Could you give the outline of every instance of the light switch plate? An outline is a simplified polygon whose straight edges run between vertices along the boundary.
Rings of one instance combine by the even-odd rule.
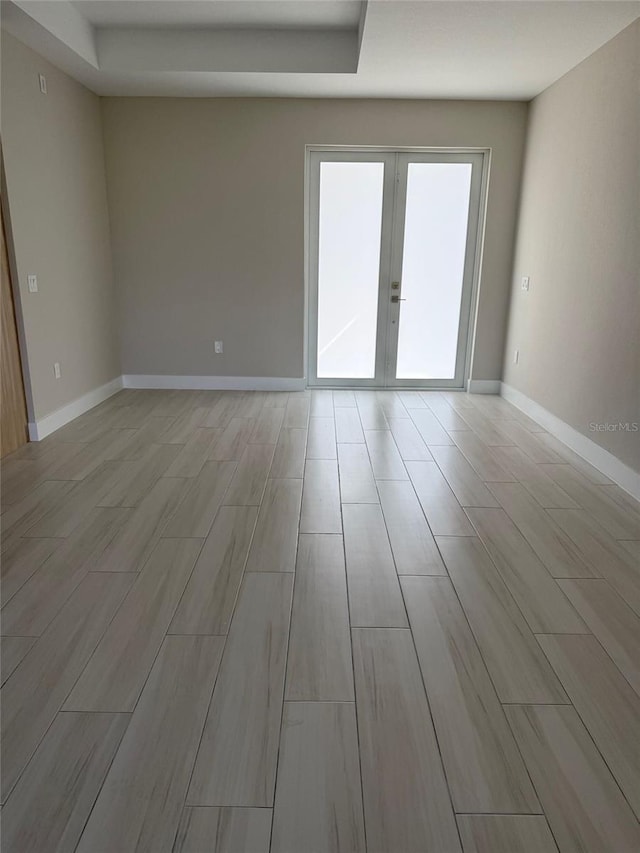
[[[28,275],[28,286],[29,292],[34,293],[38,292],[38,288],[37,277],[36,275]]]
[[[530,285],[530,277],[528,276],[523,276],[521,280],[521,287],[523,291],[529,291]]]

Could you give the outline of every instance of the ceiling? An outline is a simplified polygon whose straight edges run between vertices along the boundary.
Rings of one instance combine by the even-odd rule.
[[[367,0],[99,0],[1,0],[1,26],[100,95],[210,97],[374,97],[407,98],[531,99],[640,16],[640,0]]]
[[[214,3],[203,0],[130,0],[77,0],[71,4],[94,26],[137,27],[202,27],[243,28],[252,27],[263,29],[320,27],[357,29],[361,11],[361,0],[272,0],[261,0],[252,3],[245,0],[218,0]]]

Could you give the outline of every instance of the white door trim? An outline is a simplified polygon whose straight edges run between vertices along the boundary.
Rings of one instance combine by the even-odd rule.
[[[471,377],[476,333],[489,182],[492,148],[464,147],[384,146],[365,146],[306,144],[305,149],[304,202],[304,360],[308,386],[322,388],[341,387],[412,388],[464,390]],[[457,380],[397,381],[387,384],[380,376],[376,364],[376,379],[360,381],[335,379],[330,382],[318,382],[315,372],[315,346],[317,327],[317,315],[313,318],[313,308],[317,303],[317,241],[312,240],[318,221],[317,194],[312,191],[312,177],[311,160],[314,153],[341,155],[345,156],[359,154],[364,156],[413,154],[420,155],[475,155],[481,158],[479,196],[474,235],[472,231],[470,215],[470,238],[467,251],[473,251],[472,269],[469,273],[471,280],[468,290],[468,320],[464,345],[460,346],[463,362],[462,378]]]

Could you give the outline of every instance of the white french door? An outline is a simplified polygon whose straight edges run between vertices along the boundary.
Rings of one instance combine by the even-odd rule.
[[[459,388],[464,387],[475,262],[480,218],[483,153],[469,153],[312,150],[309,161],[309,385],[317,386]]]

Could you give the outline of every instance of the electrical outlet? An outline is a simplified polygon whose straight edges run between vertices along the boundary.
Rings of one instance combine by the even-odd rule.
[[[61,371],[60,364],[56,362],[53,367],[54,369],[54,375],[56,379],[60,379],[61,377]]]
[[[514,352],[513,362],[514,364],[518,364],[519,362],[519,350],[516,349]]]
[[[530,277],[528,276],[523,276],[521,280],[521,289],[524,291],[529,291],[530,287]]]
[[[39,87],[42,94],[47,94],[47,81],[45,75],[41,74],[38,75],[39,83]]]
[[[36,275],[28,275],[28,288],[29,292],[34,293],[38,292],[38,288],[37,277]]]
[[[223,352],[223,342],[221,341],[215,341],[214,344],[214,352],[217,354],[222,354]]]

